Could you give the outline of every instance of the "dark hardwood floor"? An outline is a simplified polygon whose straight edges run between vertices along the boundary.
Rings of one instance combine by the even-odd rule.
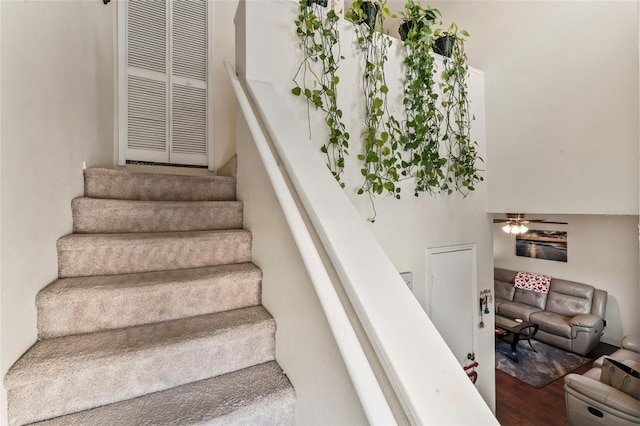
[[[536,389],[496,369],[496,416],[502,426],[530,426],[567,426],[568,422],[566,414],[564,386],[564,381],[562,377],[540,389]],[[587,356],[593,360],[603,355],[607,355],[615,351],[617,347],[601,342]],[[586,372],[591,368],[591,361],[573,372],[580,374]]]

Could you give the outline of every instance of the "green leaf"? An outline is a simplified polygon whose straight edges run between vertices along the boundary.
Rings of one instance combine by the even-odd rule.
[[[291,90],[291,91],[295,96],[299,96],[301,93],[301,89],[300,87],[296,87]]]

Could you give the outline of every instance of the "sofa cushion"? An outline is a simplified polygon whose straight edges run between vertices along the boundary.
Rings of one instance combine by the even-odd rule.
[[[570,317],[563,316],[549,311],[542,311],[540,312],[534,313],[530,316],[529,321],[538,325],[540,329],[558,336],[569,338],[572,338],[571,332]]]
[[[500,299],[508,301],[512,301],[515,291],[514,284],[502,281],[494,280],[494,286],[495,296],[496,300]]]
[[[494,280],[496,280],[510,283],[514,283],[516,273],[518,272],[514,271],[498,268],[494,268]]]
[[[551,283],[546,305],[546,310],[565,316],[574,316],[580,314],[587,314],[591,312],[591,306],[595,288],[592,286],[559,279],[554,279]]]
[[[539,308],[525,304],[518,303],[512,302],[505,302],[500,304],[498,312],[500,315],[505,316],[516,318],[520,318],[529,321],[530,315],[541,310]]]
[[[494,301],[495,308],[495,312],[498,313],[500,312],[500,307],[503,303],[510,302],[510,300],[506,300],[498,298],[497,297]]]
[[[591,368],[591,369],[584,373],[583,375],[587,377],[591,378],[597,381],[600,381],[601,371],[602,371],[601,368]],[[604,355],[603,358],[605,357]]]
[[[640,336],[624,336],[621,343],[621,348],[627,349],[631,351],[635,352],[639,355],[637,356],[640,357]]]
[[[610,355],[606,355],[599,358],[593,363],[593,367],[601,368],[605,357],[609,357],[626,364],[628,362],[640,363],[640,353],[626,349],[618,349]]]
[[[515,302],[530,305],[534,307],[539,308],[539,310],[544,310],[546,303],[548,295],[547,293],[542,293],[516,288],[515,293],[513,298],[513,302]]]
[[[569,322],[571,326],[577,327],[590,328],[594,328],[598,326],[598,325],[602,323],[602,319],[596,315],[586,314],[581,314],[575,316],[571,318],[570,322]]]

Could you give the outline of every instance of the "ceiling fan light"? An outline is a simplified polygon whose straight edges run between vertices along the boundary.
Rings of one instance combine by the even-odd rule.
[[[525,225],[521,224],[519,226],[519,232],[520,234],[524,233],[528,231],[528,229]]]
[[[511,224],[509,223],[506,224],[506,225],[502,227],[502,230],[506,233],[510,233],[512,228]]]

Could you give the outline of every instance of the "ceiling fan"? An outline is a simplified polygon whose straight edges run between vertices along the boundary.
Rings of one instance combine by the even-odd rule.
[[[520,234],[528,231],[528,227],[523,224],[531,223],[535,223],[558,224],[566,225],[568,223],[566,222],[548,221],[543,219],[535,220],[525,220],[525,215],[521,213],[506,213],[506,219],[494,219],[494,223],[505,223],[505,226],[502,227],[503,231],[508,233],[515,234]]]

